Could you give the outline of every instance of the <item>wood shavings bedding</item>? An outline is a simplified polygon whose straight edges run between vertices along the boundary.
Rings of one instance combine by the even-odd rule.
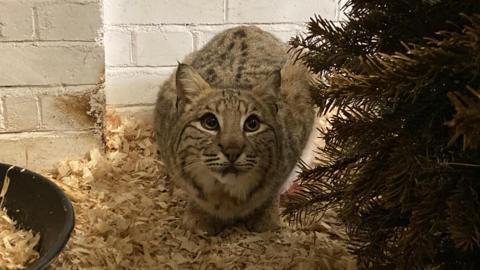
[[[40,234],[35,234],[30,230],[23,230],[15,228],[15,222],[9,218],[5,210],[0,208],[0,269],[24,269],[25,266],[35,261],[39,256],[38,252],[35,249],[40,239]]]
[[[181,220],[185,203],[179,190],[171,194],[168,190],[163,165],[156,157],[156,150],[151,127],[141,124],[130,119],[122,119],[115,115],[106,115],[106,150],[104,154],[98,149],[92,150],[86,159],[65,161],[58,166],[56,174],[52,176],[57,184],[62,187],[73,202],[76,214],[76,226],[67,247],[53,265],[59,269],[355,269],[355,261],[347,252],[344,244],[339,239],[343,234],[338,232],[336,225],[327,221],[315,227],[297,230],[286,225],[278,232],[252,233],[240,227],[230,229],[215,237],[209,237],[189,232],[183,228]]]

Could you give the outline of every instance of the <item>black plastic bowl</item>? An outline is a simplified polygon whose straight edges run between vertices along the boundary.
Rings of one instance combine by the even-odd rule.
[[[17,227],[25,229],[29,229],[40,233],[40,240],[38,250],[40,257],[26,268],[28,270],[38,270],[46,268],[59,254],[67,243],[74,226],[74,211],[71,203],[61,189],[48,179],[34,172],[16,167],[9,171],[10,184],[5,199],[5,205],[9,217],[17,222]],[[0,163],[0,187],[3,185],[4,177],[10,165]]]

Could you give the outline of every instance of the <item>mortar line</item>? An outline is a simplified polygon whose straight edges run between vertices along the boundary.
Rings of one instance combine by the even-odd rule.
[[[132,31],[130,31],[131,44],[130,53],[130,61],[131,65],[136,66],[137,64],[137,51],[136,53],[137,47],[137,33]]]
[[[6,120],[5,113],[5,106],[4,97],[1,97],[0,100],[0,129],[5,129],[5,118]]]
[[[1,98],[2,111],[3,119],[3,124],[5,129],[7,128],[8,124],[8,112],[6,104],[6,97],[4,96],[2,97]]]
[[[189,32],[192,36],[192,50],[195,51],[199,49],[200,41],[199,33],[190,29],[189,28]]]
[[[86,45],[90,44],[95,45],[98,43],[94,40],[53,40],[55,39],[49,40],[42,40],[34,39],[32,40],[11,40],[3,41],[0,43],[5,44],[17,44],[38,45],[55,45],[56,47],[77,45]]]
[[[0,37],[5,37],[3,33],[4,29],[3,30],[4,25],[1,21],[0,23]]]
[[[29,166],[29,158],[28,149],[27,145],[24,145],[25,162],[25,167],[23,168],[28,168]]]
[[[148,24],[117,24],[105,25],[106,30],[134,30],[140,28],[140,29],[145,28],[152,28],[158,30],[165,29],[168,33],[168,26],[179,27],[184,27],[187,25],[184,23],[168,23],[164,24],[160,23],[152,23]],[[201,27],[213,27],[217,26],[222,27],[222,26],[249,25],[303,25],[307,22],[303,21],[294,21],[272,22],[258,22],[255,21],[251,22],[247,22],[241,23],[235,22],[213,23],[207,23],[209,24],[203,23],[193,24],[194,28]],[[332,22],[340,22],[342,21],[332,20]]]
[[[107,109],[121,109],[138,108],[138,109],[145,108],[149,108],[153,109],[155,107],[155,103],[137,103],[135,104],[107,104]]]
[[[146,70],[153,70],[151,71],[160,70],[164,70],[168,72],[169,72],[174,68],[178,66],[174,64],[170,64],[172,65],[154,66],[117,66],[112,65],[110,66],[105,66],[109,69],[106,71],[120,71],[124,70],[126,71],[130,70],[132,71],[145,69]]]
[[[168,71],[166,72],[170,72],[169,68],[174,68],[178,65],[164,65],[160,66],[146,65],[133,65],[129,66],[106,66],[107,69],[106,72],[111,71],[124,71],[122,70],[128,71],[132,71],[146,69],[156,70],[160,70],[164,69]]]
[[[32,9],[32,19],[33,35],[33,39],[36,40],[40,40],[39,20],[39,19],[37,6],[33,6]]]
[[[228,7],[229,5],[228,0],[224,0],[224,23],[227,23],[228,19]]]
[[[11,137],[11,139],[18,139],[23,138],[22,135],[25,136],[24,138],[50,137],[53,137],[63,135],[75,135],[88,134],[97,131],[97,129],[93,127],[91,128],[87,128],[80,130],[53,130],[49,129],[35,130],[25,131],[27,130],[15,131],[4,131],[0,132],[0,139],[9,139],[7,137]],[[35,135],[33,137],[30,135]]]
[[[93,83],[88,83],[84,84],[58,84],[54,85],[50,84],[46,85],[10,85],[0,86],[0,89],[5,88],[10,88],[8,89],[15,88],[49,88],[68,87],[89,86],[94,86],[97,84]]]
[[[37,109],[37,118],[38,128],[39,128],[43,127],[44,123],[42,108],[42,104],[41,100],[37,94],[35,97]]]

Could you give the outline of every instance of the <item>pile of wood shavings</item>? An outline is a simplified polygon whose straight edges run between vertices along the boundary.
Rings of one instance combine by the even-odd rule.
[[[6,211],[0,208],[0,269],[24,269],[25,266],[35,261],[39,257],[39,253],[35,249],[40,239],[40,234],[35,234],[30,230],[23,230],[15,228],[15,222],[8,217]]]
[[[76,213],[76,226],[69,243],[54,265],[60,269],[257,269],[355,269],[355,262],[338,239],[343,237],[332,224],[325,221],[315,228],[296,230],[286,225],[279,232],[255,233],[249,232],[240,227],[230,229],[215,237],[210,237],[189,232],[184,229],[181,221],[185,204],[181,192],[177,190],[172,194],[168,193],[164,169],[161,162],[156,159],[156,150],[151,127],[138,123],[131,119],[122,119],[115,115],[106,115],[106,154],[94,148],[86,159],[65,161],[58,166],[58,173],[52,176],[72,200]]]

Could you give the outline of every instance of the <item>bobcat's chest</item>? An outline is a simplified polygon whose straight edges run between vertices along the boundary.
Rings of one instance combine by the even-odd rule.
[[[221,180],[227,180],[221,182],[211,175],[206,173],[204,176],[196,179],[197,183],[202,187],[203,193],[203,197],[201,198],[195,197],[196,203],[209,213],[223,219],[232,219],[246,215],[256,206],[256,202],[253,198],[249,196],[251,190],[253,190],[257,185],[255,178],[247,175]]]

